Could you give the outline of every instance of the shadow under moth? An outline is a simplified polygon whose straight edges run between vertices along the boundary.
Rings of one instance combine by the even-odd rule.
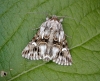
[[[43,22],[39,29],[29,44],[26,46],[22,52],[22,57],[32,60],[36,60],[43,59],[45,61],[49,61],[51,60],[56,63],[60,65],[72,65],[72,60],[68,47],[63,28],[61,23],[63,20],[63,18],[59,19],[56,15],[53,15],[53,16],[49,18],[50,17],[47,17],[45,22]]]

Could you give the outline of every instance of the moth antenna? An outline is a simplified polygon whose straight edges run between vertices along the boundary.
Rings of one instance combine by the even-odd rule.
[[[67,18],[76,20],[77,19],[64,15],[66,16],[57,16],[57,17],[62,19]]]
[[[66,37],[73,38],[69,36],[65,34]]]
[[[33,30],[37,30],[41,28],[39,27],[37,28],[31,29]]]

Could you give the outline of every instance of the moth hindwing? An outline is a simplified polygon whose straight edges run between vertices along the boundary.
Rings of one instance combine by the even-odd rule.
[[[58,18],[56,15],[54,15],[50,18],[47,17],[45,22],[43,22],[39,29],[33,38],[31,42],[29,42],[29,43],[24,49],[22,52],[22,57],[32,60],[36,60],[43,59],[45,61],[49,61],[51,60],[56,63],[62,65],[70,65],[72,64],[72,60],[67,44],[67,40],[66,42],[65,36],[61,22],[63,21],[63,18],[59,19]]]

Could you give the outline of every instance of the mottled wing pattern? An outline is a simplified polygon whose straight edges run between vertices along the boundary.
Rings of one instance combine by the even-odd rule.
[[[32,60],[37,60],[42,59],[46,61],[50,61],[51,60],[56,63],[62,65],[70,65],[72,64],[72,60],[68,47],[67,42],[65,38],[65,36],[61,22],[64,20],[62,19],[58,19],[57,16],[54,15],[50,18],[46,18],[46,21],[43,23],[42,24],[40,27],[40,28],[37,33],[32,40],[24,49],[22,52],[22,57]]]

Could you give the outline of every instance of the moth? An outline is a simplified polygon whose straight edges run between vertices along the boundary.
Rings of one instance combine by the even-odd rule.
[[[69,51],[67,43],[65,34],[61,23],[62,23],[63,19],[64,18],[59,19],[56,15],[54,15],[50,17],[47,17],[45,22],[43,22],[41,26],[39,28],[37,32],[33,38],[29,43],[24,49],[22,52],[22,57],[32,60],[36,60],[43,59],[43,61],[45,61],[49,62],[51,60],[56,63],[60,65],[72,65],[72,58]]]

